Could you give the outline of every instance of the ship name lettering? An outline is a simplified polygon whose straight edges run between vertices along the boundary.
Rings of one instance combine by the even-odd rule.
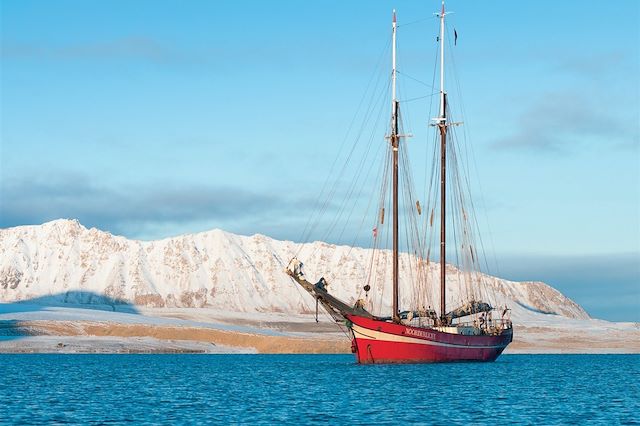
[[[435,333],[419,330],[408,328],[407,328],[405,333],[408,335],[416,336],[417,337],[421,337],[429,339],[435,339]]]

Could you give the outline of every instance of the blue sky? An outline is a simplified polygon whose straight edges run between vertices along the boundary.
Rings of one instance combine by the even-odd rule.
[[[61,217],[78,218],[82,223],[134,238],[150,239],[217,228],[244,234],[263,233],[277,238],[299,240],[337,153],[349,143],[349,128],[374,70],[386,67],[391,9],[399,9],[399,70],[409,77],[400,80],[400,98],[427,96],[432,89],[414,80],[431,83],[437,24],[431,13],[439,9],[438,2],[148,1],[0,1],[1,6],[0,227],[42,222]],[[514,279],[547,281],[586,307],[591,314],[613,320],[640,320],[640,2],[448,1],[449,25],[460,34],[454,52],[456,74],[462,88],[465,128],[473,147],[481,193],[480,213],[499,266],[490,272]],[[406,124],[415,136],[409,143],[416,153],[424,152],[428,101],[407,103]],[[413,161],[418,181],[424,173]],[[333,234],[330,241],[349,242]]]

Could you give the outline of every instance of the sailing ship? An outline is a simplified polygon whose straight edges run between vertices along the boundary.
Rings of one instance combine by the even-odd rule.
[[[438,41],[440,79],[438,117],[434,118],[431,125],[435,130],[434,140],[440,151],[434,157],[435,181],[439,180],[439,203],[437,190],[434,199],[434,208],[439,204],[439,311],[425,307],[401,310],[399,304],[400,247],[399,216],[399,153],[403,148],[402,139],[407,136],[402,134],[399,124],[399,101],[396,96],[396,14],[394,9],[392,24],[391,122],[388,138],[392,186],[392,277],[391,316],[374,315],[367,307],[366,300],[360,299],[352,306],[329,292],[326,279],[322,278],[316,283],[309,282],[302,269],[302,262],[294,257],[285,270],[298,284],[316,299],[316,319],[319,304],[336,320],[345,323],[352,339],[352,349],[358,363],[414,363],[480,361],[494,361],[513,339],[513,329],[506,306],[497,310],[489,303],[479,299],[472,294],[456,309],[448,311],[446,288],[448,269],[460,270],[447,264],[447,199],[448,177],[451,173],[446,166],[455,167],[446,151],[451,145],[451,129],[461,124],[451,120],[448,113],[450,109],[444,83],[445,71],[445,5],[443,0],[441,12],[435,14],[440,20]],[[455,223],[462,224],[461,249],[472,265],[478,263],[477,254],[469,239],[469,216],[457,191],[455,205],[463,210]],[[424,253],[428,244],[423,244],[415,264],[417,268],[427,268],[430,264],[430,252]],[[425,226],[434,229],[434,211],[433,207]],[[469,278],[473,284],[481,285],[483,274]],[[384,210],[382,208],[378,223],[384,223]],[[371,286],[367,283],[364,288],[368,295]],[[416,202],[417,212],[421,214],[420,203]]]

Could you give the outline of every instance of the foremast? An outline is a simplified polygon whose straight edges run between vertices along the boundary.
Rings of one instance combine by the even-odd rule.
[[[396,33],[397,29],[396,12],[394,8],[392,23],[392,109],[391,132],[389,137],[392,149],[393,159],[392,181],[393,191],[392,201],[393,251],[392,292],[392,318],[394,322],[399,323],[400,321],[398,299],[399,275],[399,212],[398,203],[399,169],[399,140],[401,136],[398,132],[399,124],[398,114],[399,112],[399,105],[396,94]]]

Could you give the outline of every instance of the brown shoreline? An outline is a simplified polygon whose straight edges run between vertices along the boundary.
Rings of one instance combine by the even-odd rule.
[[[350,353],[350,343],[345,339],[310,338],[287,336],[282,336],[221,330],[210,328],[163,326],[140,324],[127,324],[79,321],[19,321],[11,325],[17,330],[26,335],[119,337],[123,338],[138,337],[149,337],[160,340],[206,342],[224,346],[252,349],[259,353],[282,354],[313,354]]]

